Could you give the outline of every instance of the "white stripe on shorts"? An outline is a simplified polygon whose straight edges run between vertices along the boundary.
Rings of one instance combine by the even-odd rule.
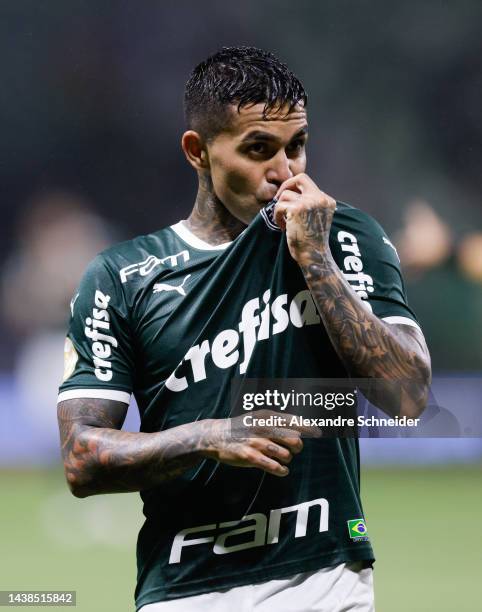
[[[374,612],[373,572],[371,568],[362,569],[362,562],[356,562],[293,575],[288,578],[272,580],[257,584],[241,586],[184,598],[149,604],[142,607],[138,612],[225,612],[231,610],[238,612],[306,612]]]

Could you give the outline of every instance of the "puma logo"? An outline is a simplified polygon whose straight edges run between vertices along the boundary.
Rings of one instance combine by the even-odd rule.
[[[153,288],[153,293],[164,291],[176,291],[182,296],[186,296],[186,291],[185,293],[184,285],[191,275],[189,273],[184,279],[180,285],[172,285],[165,283],[156,283]]]

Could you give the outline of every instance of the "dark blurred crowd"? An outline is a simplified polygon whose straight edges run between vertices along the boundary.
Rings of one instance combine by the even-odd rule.
[[[397,242],[406,276],[409,299],[422,324],[432,351],[435,370],[482,370],[481,308],[482,176],[482,114],[481,110],[482,50],[480,31],[482,4],[476,0],[453,2],[407,0],[403,3],[304,0],[297,3],[273,0],[226,3],[221,0],[162,2],[99,2],[84,0],[72,3],[5,0],[0,6],[0,59],[2,69],[0,175],[1,319],[0,371],[10,372],[35,359],[45,341],[56,347],[66,329],[69,302],[88,259],[112,241],[155,230],[185,217],[193,201],[196,179],[183,157],[178,143],[183,129],[182,98],[184,84],[193,66],[222,45],[251,44],[275,51],[299,76],[307,88],[310,129],[307,170],[324,191],[373,214]]]
[[[456,227],[448,223],[426,202],[420,200],[409,203],[405,209],[404,226],[395,236],[407,286],[409,302],[421,322],[431,352],[434,371],[463,371],[482,372],[482,227],[458,234]]]

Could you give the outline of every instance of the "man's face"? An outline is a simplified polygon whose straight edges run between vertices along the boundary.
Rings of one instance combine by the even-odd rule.
[[[242,107],[239,113],[234,105],[231,109],[231,120],[228,127],[216,136],[207,146],[210,165],[210,172],[215,194],[233,216],[246,224],[274,197],[280,185],[291,176],[304,172],[306,165],[305,143],[307,138],[307,115],[302,105],[298,105],[286,115],[287,108],[281,108],[278,112],[270,114],[263,120],[263,103],[248,107]]]

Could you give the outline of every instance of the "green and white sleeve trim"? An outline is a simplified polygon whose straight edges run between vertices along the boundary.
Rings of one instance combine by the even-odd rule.
[[[62,401],[73,399],[77,399],[90,398],[112,400],[129,404],[131,395],[130,393],[123,391],[107,389],[91,388],[79,388],[77,389],[67,390],[58,394],[58,403]]]
[[[406,325],[417,328],[418,330],[422,331],[420,327],[416,322],[411,319],[407,317],[401,316],[390,316],[386,317],[382,317],[382,320],[390,324],[401,324]]]

